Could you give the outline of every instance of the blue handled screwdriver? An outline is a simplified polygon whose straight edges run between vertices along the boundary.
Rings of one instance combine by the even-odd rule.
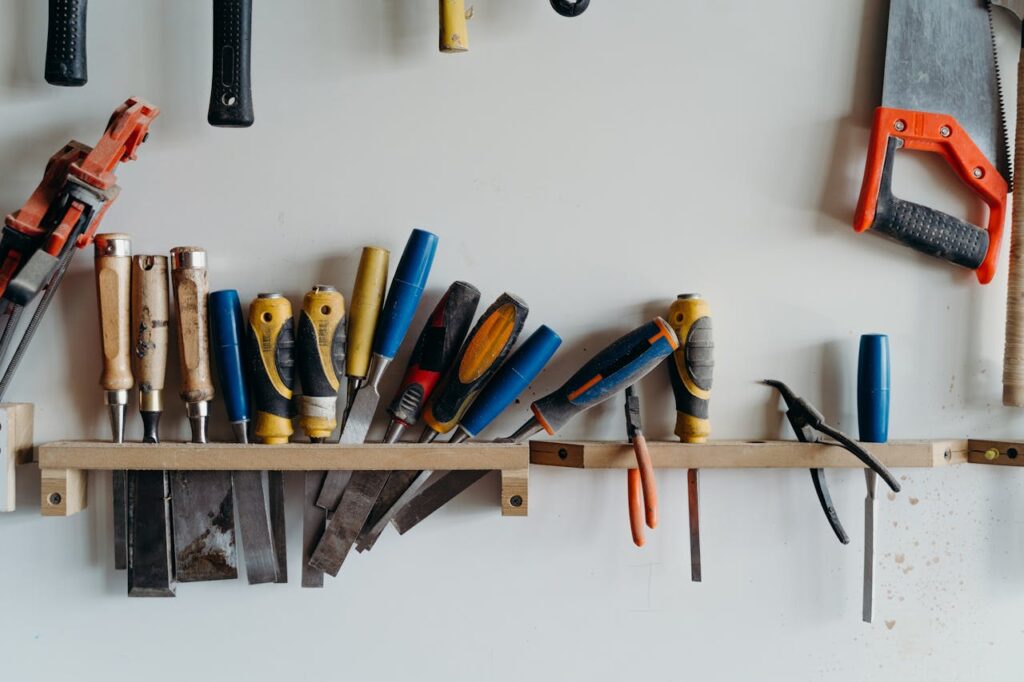
[[[533,416],[506,441],[523,442],[543,430],[552,436],[579,413],[604,401],[638,381],[658,365],[679,346],[677,335],[663,318],[657,317],[613,342],[589,361],[558,389],[532,404]],[[404,533],[459,494],[473,482],[466,483],[471,477],[463,472],[450,472],[425,489],[394,516],[394,524],[400,533]]]
[[[890,377],[890,359],[888,337],[883,334],[868,334],[861,337],[859,350],[857,395],[859,435],[860,442],[883,443],[887,441],[889,416]],[[865,468],[865,477],[867,492],[865,500],[864,566],[862,618],[864,622],[871,623],[873,618],[874,558],[877,502],[876,498],[877,474],[870,468]]]

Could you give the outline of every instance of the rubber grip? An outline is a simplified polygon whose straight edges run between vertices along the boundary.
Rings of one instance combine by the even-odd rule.
[[[672,360],[668,363],[670,381],[674,394],[677,415],[675,433],[683,442],[704,443],[710,435],[709,404],[714,369],[712,326],[709,307],[703,299],[696,295],[687,294],[679,297],[670,306],[667,319],[680,340],[680,347],[674,352]]]
[[[295,353],[296,364],[304,395],[314,397],[337,397],[340,385],[340,377],[344,372],[345,352],[344,301],[342,295],[335,291],[314,291],[306,294],[300,314]]]
[[[256,412],[255,434],[261,442],[270,444],[285,443],[293,432],[291,419],[294,415],[292,401],[294,381],[294,356],[295,340],[291,304],[281,296],[261,297],[253,301],[250,307],[247,335],[247,348],[252,389]]]
[[[653,369],[678,346],[677,336],[664,319],[657,317],[616,340],[588,362],[557,390],[533,403],[532,409],[537,420],[548,433],[553,435],[570,420],[581,412],[604,401],[638,381]]]
[[[424,422],[437,433],[446,433],[454,428],[478,393],[495,374],[515,343],[528,315],[528,308],[522,299],[504,292],[480,317],[470,334],[458,357],[432,398],[424,414]]]
[[[442,377],[452,364],[468,332],[479,303],[480,293],[476,286],[456,280],[449,288],[436,306],[418,338],[409,361],[409,365],[398,394],[387,410],[392,417],[408,426],[414,425],[419,419],[422,410]]]
[[[405,337],[424,290],[435,254],[438,240],[437,236],[424,230],[414,229],[405,247],[394,276],[378,321],[374,342],[374,353],[388,359],[393,359]]]
[[[87,0],[49,0],[49,13],[44,78],[51,85],[66,86],[84,86],[87,81],[86,19],[87,15]]]
[[[221,127],[247,127],[253,125],[254,119],[250,77],[251,65],[251,34],[252,0],[213,0],[213,67],[208,119],[209,125]]]
[[[251,420],[251,412],[248,383],[245,369],[244,332],[244,320],[237,290],[218,290],[209,295],[209,311],[213,360],[217,370],[228,418],[233,423]]]
[[[562,342],[561,338],[549,327],[542,325],[523,343],[502,367],[474,401],[459,424],[471,437],[475,437],[499,415],[536,377],[558,349]]]
[[[552,8],[560,15],[566,17],[575,17],[580,15],[589,7],[589,0],[550,0]]]

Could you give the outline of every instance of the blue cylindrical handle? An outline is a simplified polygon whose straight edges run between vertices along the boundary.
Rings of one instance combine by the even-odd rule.
[[[472,404],[459,426],[474,438],[509,405],[529,385],[555,353],[562,341],[558,334],[543,324],[520,347],[501,368]]]
[[[224,399],[229,420],[234,423],[250,420],[250,405],[248,384],[244,369],[244,322],[238,292],[234,290],[221,290],[210,293],[208,298],[211,336],[211,349],[221,384],[221,394]]]
[[[858,409],[859,441],[882,443],[887,442],[889,415],[890,393],[890,358],[888,336],[883,334],[869,334],[861,336],[859,353],[857,397]]]
[[[408,330],[425,287],[437,247],[438,237],[432,233],[414,228],[403,252],[379,317],[374,343],[374,353],[389,359],[394,358]]]

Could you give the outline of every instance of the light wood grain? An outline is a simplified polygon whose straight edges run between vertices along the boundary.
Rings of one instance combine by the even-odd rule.
[[[130,283],[131,259],[129,255],[106,255],[102,245],[114,241],[128,241],[127,235],[113,234],[96,235],[95,276],[101,335],[101,343],[103,360],[100,384],[107,391],[131,389],[134,383],[131,365],[130,342]]]
[[[87,471],[71,469],[50,469],[42,468],[41,473],[41,512],[43,516],[69,516],[79,512],[87,507]]]
[[[166,256],[139,255],[132,258],[131,280],[132,302],[132,350],[133,368],[142,394],[162,390],[164,386],[169,342],[169,313],[168,262]]]
[[[806,444],[790,441],[747,442],[743,441],[711,441],[701,444],[647,441],[655,468],[861,468],[864,464],[839,446],[824,444]],[[531,463],[576,468],[612,468],[627,469],[636,466],[633,450],[626,442],[531,441]],[[943,440],[939,441],[895,441],[884,444],[868,444],[867,449],[890,468],[911,467],[936,467],[967,462],[967,440]]]
[[[172,279],[175,297],[175,310],[177,318],[177,333],[182,379],[180,395],[185,402],[194,403],[213,400],[214,392],[210,371],[208,326],[207,321],[207,305],[208,283],[206,268],[192,268],[172,267]],[[192,247],[180,247],[172,251],[172,259],[175,252],[184,250],[198,252],[203,250]]]
[[[503,516],[526,516],[528,512],[528,480],[529,472],[527,467],[522,469],[504,470],[500,471],[501,481],[501,503]]]
[[[1011,233],[1009,255],[1003,375],[1003,404],[1009,406],[1024,407],[1024,184],[1018,176],[1014,181],[1012,208]],[[1016,175],[1024,160],[1024,51],[1022,51],[1018,70],[1017,117],[1015,155],[1013,167]]]
[[[16,508],[16,485],[17,465],[31,463],[33,454],[33,405],[29,403],[0,404],[0,512],[13,512]]]

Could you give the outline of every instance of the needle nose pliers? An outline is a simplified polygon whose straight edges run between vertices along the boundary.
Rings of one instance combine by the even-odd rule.
[[[828,436],[859,459],[885,482],[893,492],[900,492],[900,486],[890,471],[877,459],[857,443],[837,429],[825,423],[823,415],[811,404],[797,395],[783,382],[776,380],[765,380],[761,383],[777,388],[787,406],[786,415],[800,442],[815,443],[822,441],[821,433]],[[843,528],[831,499],[823,468],[811,468],[811,474],[817,496],[827,519],[840,542],[844,544],[849,544],[849,537]]]
[[[628,440],[633,447],[637,462],[637,468],[632,468],[627,471],[627,490],[631,533],[635,546],[642,547],[645,541],[643,529],[644,523],[651,529],[655,528],[657,523],[657,495],[654,470],[642,428],[639,399],[632,385],[625,389],[625,410]]]

